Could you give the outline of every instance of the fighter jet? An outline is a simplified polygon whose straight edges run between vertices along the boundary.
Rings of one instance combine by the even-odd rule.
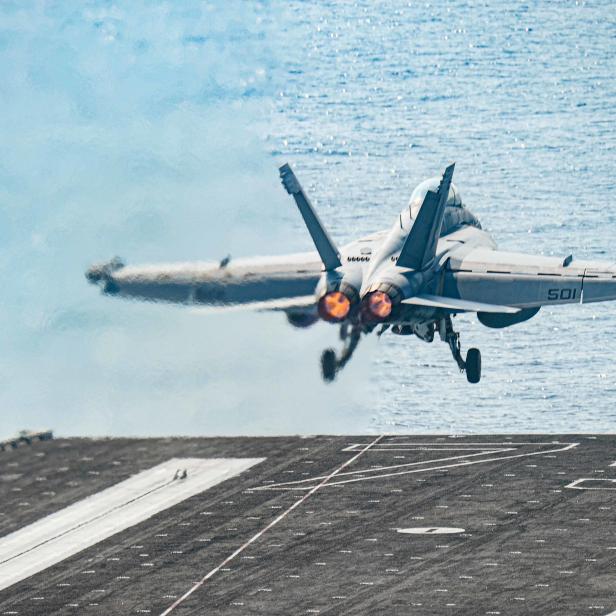
[[[559,258],[500,251],[489,233],[463,204],[458,190],[452,182],[454,164],[448,166],[442,176],[426,180],[418,185],[390,229],[374,233],[338,248],[328,233],[290,166],[286,163],[279,169],[283,186],[294,199],[317,251],[309,253],[233,260],[229,255],[219,262],[139,266],[125,266],[119,258],[92,267],[85,273],[89,281],[101,285],[104,293],[137,299],[203,305],[228,309],[246,308],[283,311],[292,326],[305,328],[321,320],[338,326],[343,345],[339,355],[331,348],[324,351],[321,358],[322,377],[330,383],[351,358],[362,336],[375,331],[379,335],[388,330],[394,335],[412,335],[431,343],[436,335],[449,346],[455,362],[470,383],[478,383],[481,376],[481,353],[471,347],[463,358],[459,333],[454,330],[453,317],[461,313],[476,313],[479,322],[490,328],[505,328],[531,319],[543,305],[596,302],[616,299],[616,262],[576,261],[571,255]]]

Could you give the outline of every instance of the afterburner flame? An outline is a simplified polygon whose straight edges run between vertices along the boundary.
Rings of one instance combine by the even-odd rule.
[[[390,316],[392,309],[392,301],[390,297],[387,293],[380,291],[375,291],[368,296],[367,301],[367,308],[372,316],[378,319],[384,319]]]
[[[325,320],[334,322],[344,320],[350,312],[351,307],[351,303],[347,296],[339,291],[332,291],[323,296],[319,302],[319,315]]]

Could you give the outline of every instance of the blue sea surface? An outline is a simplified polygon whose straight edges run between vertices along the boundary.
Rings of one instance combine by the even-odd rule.
[[[457,317],[464,347],[480,347],[485,368],[480,385],[469,385],[457,369],[445,344],[389,335],[365,340],[345,372],[332,386],[321,383],[318,362],[321,349],[337,343],[337,329],[322,323],[308,330],[291,329],[280,313],[205,315],[185,307],[132,302],[103,297],[82,276],[88,264],[120,254],[128,264],[298,252],[312,245],[294,205],[278,184],[277,165],[290,161],[338,244],[391,225],[417,183],[456,160],[456,181],[464,200],[503,249],[616,261],[616,24],[612,1],[447,2],[321,1],[132,2],[16,2],[0,3],[0,277],[0,434],[26,427],[49,426],[62,434],[268,434],[344,432],[613,432],[616,428],[616,303],[548,307],[529,322],[504,330],[487,330],[472,316]]]

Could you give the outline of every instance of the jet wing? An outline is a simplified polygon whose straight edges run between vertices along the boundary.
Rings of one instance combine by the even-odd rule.
[[[218,263],[196,263],[162,264],[146,266],[125,266],[116,260],[112,266],[100,265],[91,267],[85,275],[92,282],[99,283],[105,293],[136,299],[216,307],[220,309],[243,306],[256,309],[286,310],[295,307],[305,307],[315,303],[314,293],[324,266],[316,252],[274,257],[258,257],[225,261]]]
[[[586,261],[575,260],[571,257],[551,257],[501,251],[484,248],[477,248],[466,251],[458,249],[448,260],[439,295],[476,302],[522,308],[533,308],[545,305],[616,300],[616,262]]]

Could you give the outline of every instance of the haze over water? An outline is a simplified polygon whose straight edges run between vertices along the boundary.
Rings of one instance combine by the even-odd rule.
[[[456,161],[455,181],[465,202],[504,249],[585,258],[616,259],[616,77],[616,29],[611,2],[446,3],[366,2],[85,3],[81,4],[3,3],[0,7],[0,217],[2,296],[0,304],[0,434],[47,424],[61,434],[258,434],[348,432],[537,432],[614,431],[616,416],[616,303],[547,308],[531,321],[505,330],[487,330],[472,315],[456,318],[464,349],[476,345],[483,353],[482,383],[472,387],[458,371],[445,344],[389,335],[364,340],[352,363],[332,386],[320,383],[318,360],[321,349],[338,344],[336,328],[322,324],[306,331],[294,330],[277,314],[204,315],[190,308],[128,302],[101,296],[82,276],[89,263],[119,254],[129,263],[203,259],[294,252],[312,248],[294,204],[278,184],[277,165],[290,161],[338,244],[391,225],[417,183]]]

